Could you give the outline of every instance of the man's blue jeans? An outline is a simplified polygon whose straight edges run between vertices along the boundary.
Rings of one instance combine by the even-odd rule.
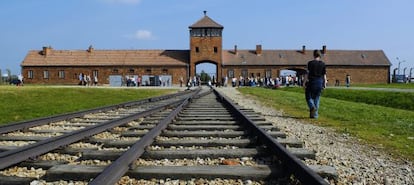
[[[323,78],[318,78],[314,79],[311,79],[308,83],[306,87],[305,93],[305,97],[309,108],[309,110],[315,109],[315,114],[314,112],[313,118],[318,118],[319,101],[323,87]],[[311,115],[310,115],[311,117],[313,116]]]

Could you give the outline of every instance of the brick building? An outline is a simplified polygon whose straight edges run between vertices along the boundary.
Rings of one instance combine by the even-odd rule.
[[[305,46],[297,50],[264,50],[261,45],[256,45],[256,49],[248,50],[238,50],[236,45],[233,49],[223,50],[222,45],[222,32],[224,27],[213,20],[204,11],[204,16],[189,27],[190,41],[190,50],[96,50],[91,46],[84,50],[56,50],[51,47],[45,47],[41,50],[33,50],[29,51],[22,63],[22,73],[25,78],[25,84],[78,84],[80,73],[98,77],[99,84],[111,84],[125,76],[142,77],[142,84],[153,85],[160,85],[161,79],[168,80],[168,85],[179,84],[180,80],[195,76],[197,64],[208,63],[216,65],[215,78],[220,79],[225,76],[232,77],[279,77],[281,70],[296,70],[298,77],[304,73],[307,61],[312,59],[312,50],[308,50]],[[378,83],[388,83],[390,79],[390,62],[382,50],[328,50],[326,46],[322,46],[323,60],[327,66],[327,74],[330,84],[338,79],[342,85],[347,74],[351,75],[353,83],[369,84]]]

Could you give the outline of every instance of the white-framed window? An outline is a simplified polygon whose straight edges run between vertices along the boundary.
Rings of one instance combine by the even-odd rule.
[[[65,71],[63,70],[59,70],[58,72],[58,76],[60,79],[64,79],[65,77]]]
[[[33,79],[34,75],[33,70],[29,70],[27,76],[28,79]]]
[[[45,79],[49,79],[49,71],[45,70],[44,72],[43,70],[43,78]]]
[[[228,72],[228,77],[230,78],[234,78],[234,70],[233,69],[229,69]]]
[[[93,76],[96,77],[94,76],[98,77],[98,70],[93,70]]]
[[[265,74],[266,79],[267,78],[271,78],[272,76],[271,69],[266,69]]]

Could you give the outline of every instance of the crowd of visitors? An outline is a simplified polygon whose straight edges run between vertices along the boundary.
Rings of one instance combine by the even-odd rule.
[[[79,81],[78,85],[87,86],[97,86],[98,84],[98,78],[97,76],[93,76],[93,79],[90,74],[85,75],[84,73],[80,73],[78,79],[79,77]]]
[[[241,76],[238,78],[235,77],[231,78],[231,86],[234,87],[244,87],[242,86],[251,87],[266,87],[277,88],[283,86],[302,86],[303,79],[299,77],[290,75],[286,75],[288,76],[282,76],[274,78],[268,77],[269,78],[260,77],[256,77],[254,76],[245,78]],[[218,87],[222,86],[226,87],[230,83],[227,76],[223,77],[223,78],[221,83],[213,80],[212,84]]]

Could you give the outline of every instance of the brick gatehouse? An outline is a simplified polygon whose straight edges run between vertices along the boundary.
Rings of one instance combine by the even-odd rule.
[[[79,80],[79,74],[83,74],[98,77],[98,84],[114,84],[126,76],[142,78],[142,85],[160,85],[157,79],[168,79],[168,85],[179,84],[182,78],[184,82],[189,78],[195,76],[197,64],[210,63],[216,66],[215,79],[221,79],[225,76],[230,77],[268,77],[275,78],[280,76],[280,70],[295,70],[299,76],[304,72],[307,61],[312,60],[312,50],[303,46],[297,50],[271,50],[263,49],[261,44],[250,50],[240,50],[236,47],[226,50],[222,48],[222,32],[224,27],[213,20],[204,11],[204,16],[189,27],[190,41],[190,50],[97,50],[91,46],[84,50],[57,50],[50,47],[45,47],[41,50],[30,50],[21,64],[25,84],[77,84]],[[361,84],[390,83],[390,62],[382,50],[329,50],[325,45],[320,48],[323,54],[323,60],[327,66],[327,75],[330,85],[337,81],[343,84],[348,73],[352,78],[352,82]]]

